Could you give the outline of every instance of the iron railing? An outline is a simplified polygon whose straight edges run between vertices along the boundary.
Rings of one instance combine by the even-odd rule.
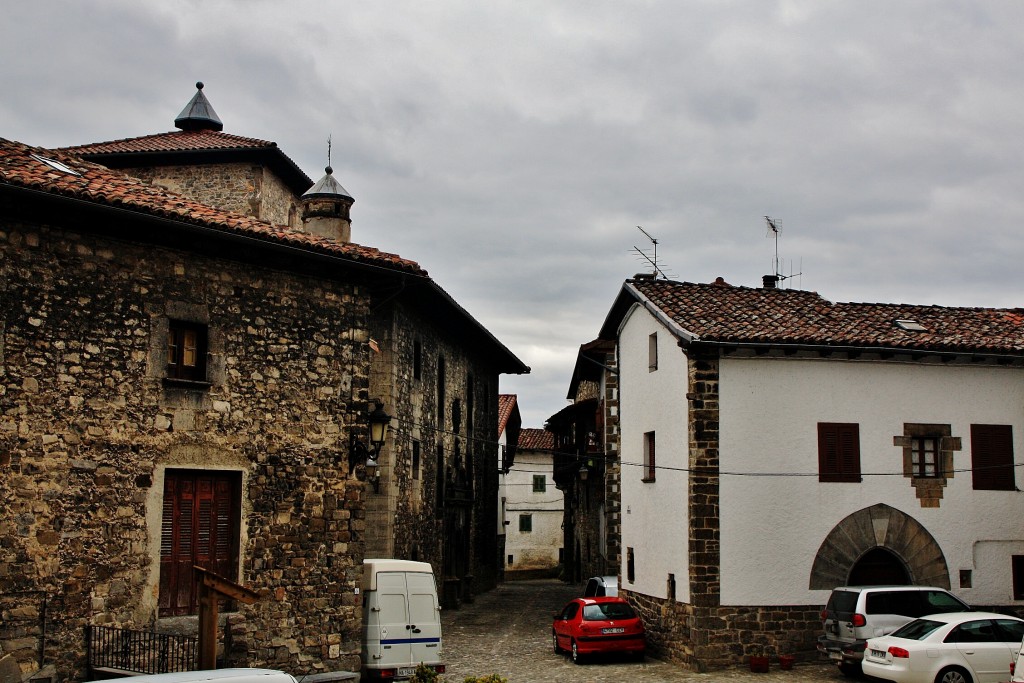
[[[197,666],[198,638],[189,636],[92,625],[87,627],[87,641],[89,666],[91,670],[108,670],[152,674],[195,670]]]

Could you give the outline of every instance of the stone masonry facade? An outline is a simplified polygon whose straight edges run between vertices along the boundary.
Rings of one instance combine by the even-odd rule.
[[[382,452],[380,493],[367,494],[368,553],[431,562],[449,608],[472,598],[472,593],[493,588],[498,578],[497,517],[495,505],[498,481],[495,459],[498,416],[498,374],[484,357],[473,353],[473,346],[452,335],[444,325],[407,305],[394,303],[380,308],[374,313],[373,336],[379,349],[372,364],[371,395],[383,398],[392,418],[391,437]]]
[[[369,382],[369,299],[359,285],[326,277],[121,241],[51,225],[5,222],[0,230],[0,490],[5,513],[0,517],[0,575],[5,593],[5,616],[22,616],[29,625],[14,643],[23,670],[30,670],[38,642],[31,625],[44,600],[60,618],[47,624],[47,656],[63,680],[83,678],[83,636],[87,624],[143,629],[173,626],[157,612],[162,481],[169,470],[237,471],[242,484],[238,582],[260,593],[260,600],[228,614],[234,665],[280,667],[296,673],[359,668],[361,613],[357,594],[365,539],[364,486],[348,475],[348,423],[366,410]],[[182,318],[209,328],[209,383],[179,387],[164,381],[167,320]],[[178,617],[172,628],[195,631],[196,617]]]

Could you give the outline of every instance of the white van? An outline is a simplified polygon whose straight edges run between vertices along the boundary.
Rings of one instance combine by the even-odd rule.
[[[421,663],[440,673],[446,672],[442,659],[442,646],[440,613],[435,580],[430,563],[390,559],[365,559],[362,585],[364,632],[362,655],[363,680],[400,680],[410,678]]]

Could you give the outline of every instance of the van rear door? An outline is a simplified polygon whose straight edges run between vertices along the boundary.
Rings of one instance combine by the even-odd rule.
[[[417,664],[421,662],[439,662],[441,655],[441,628],[433,574],[409,572],[405,574],[408,588],[411,661]]]
[[[413,661],[408,627],[410,623],[406,590],[406,576],[404,572],[379,572],[377,576],[377,590],[378,622],[380,649],[380,658],[376,663],[383,665],[398,666],[407,666]]]

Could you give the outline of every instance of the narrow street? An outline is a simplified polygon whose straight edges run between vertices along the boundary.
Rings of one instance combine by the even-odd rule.
[[[743,668],[702,674],[687,671],[649,657],[642,663],[623,660],[598,661],[577,666],[566,656],[553,654],[551,639],[551,618],[568,600],[579,595],[582,589],[553,580],[502,583],[494,590],[476,597],[475,601],[457,610],[442,612],[445,656],[448,666],[447,683],[461,683],[466,676],[483,676],[496,672],[513,683],[557,681],[571,683],[710,681],[758,681],[763,683],[834,682],[847,680],[834,667],[823,664],[797,664],[792,671],[781,671],[775,666],[768,674],[754,674]]]

